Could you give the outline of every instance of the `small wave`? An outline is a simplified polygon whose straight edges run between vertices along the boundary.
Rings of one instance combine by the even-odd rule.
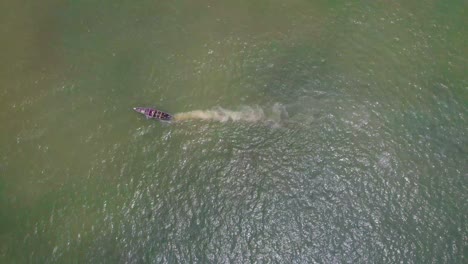
[[[231,121],[235,122],[239,121],[255,123],[259,122],[263,122],[272,121],[279,122],[283,116],[287,116],[286,111],[283,106],[279,104],[275,104],[272,110],[272,114],[276,116],[270,117],[266,115],[262,108],[258,107],[259,106],[254,107],[246,106],[237,111],[230,110],[219,107],[213,109],[207,110],[197,110],[175,114],[173,119],[176,121],[192,120],[195,119],[211,121],[226,122]]]

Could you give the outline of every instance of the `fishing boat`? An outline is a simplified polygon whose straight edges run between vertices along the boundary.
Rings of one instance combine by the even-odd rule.
[[[157,119],[157,120],[166,121],[170,121],[174,118],[173,117],[171,114],[161,111],[157,109],[144,107],[134,107],[133,109],[137,112],[142,114],[146,116],[146,118]]]

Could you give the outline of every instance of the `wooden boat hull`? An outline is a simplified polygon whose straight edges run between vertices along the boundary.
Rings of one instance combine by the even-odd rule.
[[[155,119],[163,121],[170,121],[174,118],[173,117],[171,114],[161,111],[157,109],[145,107],[134,107],[133,109],[137,112],[142,114],[146,116],[148,118]]]

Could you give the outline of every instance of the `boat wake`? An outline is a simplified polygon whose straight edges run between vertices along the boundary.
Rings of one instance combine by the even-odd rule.
[[[226,122],[238,122],[249,122],[253,123],[264,122],[272,122],[279,123],[282,119],[287,118],[287,113],[283,105],[276,103],[272,108],[271,113],[266,114],[264,110],[257,106],[253,107],[247,106],[242,107],[237,111],[225,109],[221,107],[217,107],[213,109],[207,110],[197,110],[175,114],[173,120],[178,121],[192,120],[194,119],[211,121]]]

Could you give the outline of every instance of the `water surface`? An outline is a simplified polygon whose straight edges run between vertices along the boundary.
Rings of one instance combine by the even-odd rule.
[[[364,1],[356,4],[343,1],[112,1],[45,1],[5,1],[0,4],[0,221],[0,263],[77,263],[250,263],[466,263],[468,234],[467,139],[468,90],[467,7],[466,1]],[[136,106],[155,106],[172,113],[206,110],[223,114],[222,118],[188,119],[168,125],[148,120],[131,110]]]

